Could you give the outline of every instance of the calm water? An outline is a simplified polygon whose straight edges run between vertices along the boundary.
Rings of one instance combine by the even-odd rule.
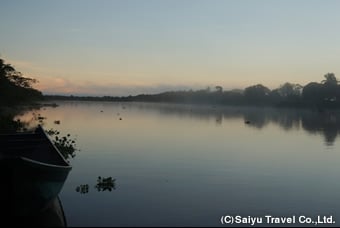
[[[279,216],[304,215],[309,216],[332,215],[338,227],[340,223],[340,143],[338,135],[340,131],[340,113],[322,113],[294,110],[259,108],[237,108],[201,107],[186,105],[149,104],[141,103],[58,102],[60,106],[56,108],[48,107],[39,111],[42,116],[46,116],[45,128],[59,129],[63,135],[69,133],[76,138],[77,145],[80,150],[71,162],[73,167],[60,195],[69,226],[221,226],[220,219],[222,215],[263,216],[268,215]],[[115,178],[115,190],[98,191],[95,187],[98,176]],[[89,185],[87,194],[75,191],[78,185]],[[54,120],[60,120],[60,125],[54,124]],[[251,124],[245,124],[245,120],[249,120]]]

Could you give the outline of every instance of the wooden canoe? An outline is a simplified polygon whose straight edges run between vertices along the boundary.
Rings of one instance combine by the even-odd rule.
[[[56,198],[60,192],[69,173],[72,167],[64,158],[60,152],[51,141],[41,126],[38,126],[34,133],[24,133],[0,135],[0,175],[3,185],[1,189],[1,204],[6,213],[12,215],[27,216],[39,213],[48,207]]]

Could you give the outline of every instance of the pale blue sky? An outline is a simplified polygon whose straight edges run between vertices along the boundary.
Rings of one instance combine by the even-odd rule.
[[[0,57],[13,65],[25,75],[37,78],[41,82],[38,86],[44,93],[57,93],[122,95],[144,93],[152,93],[170,89],[203,88],[209,86],[222,85],[225,89],[242,88],[254,84],[261,83],[272,89],[287,81],[302,84],[312,81],[321,81],[327,72],[340,73],[340,1],[334,0],[204,0],[134,0],[90,0],[2,0],[0,10]]]

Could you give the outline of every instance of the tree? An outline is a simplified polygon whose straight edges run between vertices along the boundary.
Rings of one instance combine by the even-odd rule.
[[[322,84],[314,82],[311,82],[304,86],[302,93],[302,96],[305,101],[305,102],[310,103],[317,104],[321,102],[323,98],[322,92],[323,94],[322,85]]]
[[[338,84],[338,80],[336,78],[334,73],[328,73],[324,75],[325,78],[326,79],[322,81],[323,84],[327,86],[336,86]]]
[[[221,86],[215,86],[215,88],[218,93],[222,93],[223,89],[223,87]]]
[[[35,89],[31,86],[38,81],[31,78],[23,77],[21,73],[15,70],[15,68],[9,64],[6,64],[3,59],[0,59],[0,104],[3,105],[13,105],[24,102],[42,98],[42,93]]]
[[[9,64],[5,64],[4,60],[2,59],[0,59],[0,76],[3,81],[7,80],[12,83],[16,86],[26,88],[32,88],[32,86],[33,84],[39,82],[35,79],[25,77],[23,77],[21,72],[16,71],[14,67]]]
[[[1,58],[0,61],[0,88],[3,89],[5,89],[3,88],[9,86],[10,82],[7,76],[10,73],[8,72],[14,71],[14,68],[8,64],[5,64],[3,60]]]
[[[338,92],[340,89],[338,85],[338,81],[335,76],[334,73],[327,73],[325,76],[324,74],[325,80],[322,81],[323,85],[323,98],[325,102],[329,102],[332,103],[340,99],[339,95],[340,93]]]
[[[278,92],[282,97],[297,96],[301,95],[301,91],[303,87],[302,86],[298,84],[294,84],[287,82],[285,84],[281,85],[279,89],[278,88]]]
[[[264,103],[268,101],[269,93],[270,93],[270,89],[266,87],[261,84],[256,84],[258,85],[255,85],[245,88],[244,93],[244,95],[247,101],[257,103]]]
[[[5,64],[3,59],[0,59],[0,77],[4,77],[6,76],[8,71],[14,71],[14,68],[9,65],[10,64]]]

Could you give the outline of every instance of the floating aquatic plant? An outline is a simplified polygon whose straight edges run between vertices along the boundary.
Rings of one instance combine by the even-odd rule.
[[[54,144],[58,149],[64,157],[65,159],[69,159],[75,157],[77,149],[75,139],[71,138],[71,136],[72,135],[68,134],[65,136],[60,136],[60,132],[59,131],[52,128],[52,129],[47,130],[46,133],[52,137],[52,140]]]
[[[85,194],[89,192],[89,185],[87,184],[83,184],[76,187],[76,192],[79,192],[81,194]]]
[[[115,179],[114,179],[111,177],[103,178],[99,176],[97,180],[97,183],[95,187],[98,191],[104,191],[109,190],[107,191],[112,191],[112,189],[115,189]]]

